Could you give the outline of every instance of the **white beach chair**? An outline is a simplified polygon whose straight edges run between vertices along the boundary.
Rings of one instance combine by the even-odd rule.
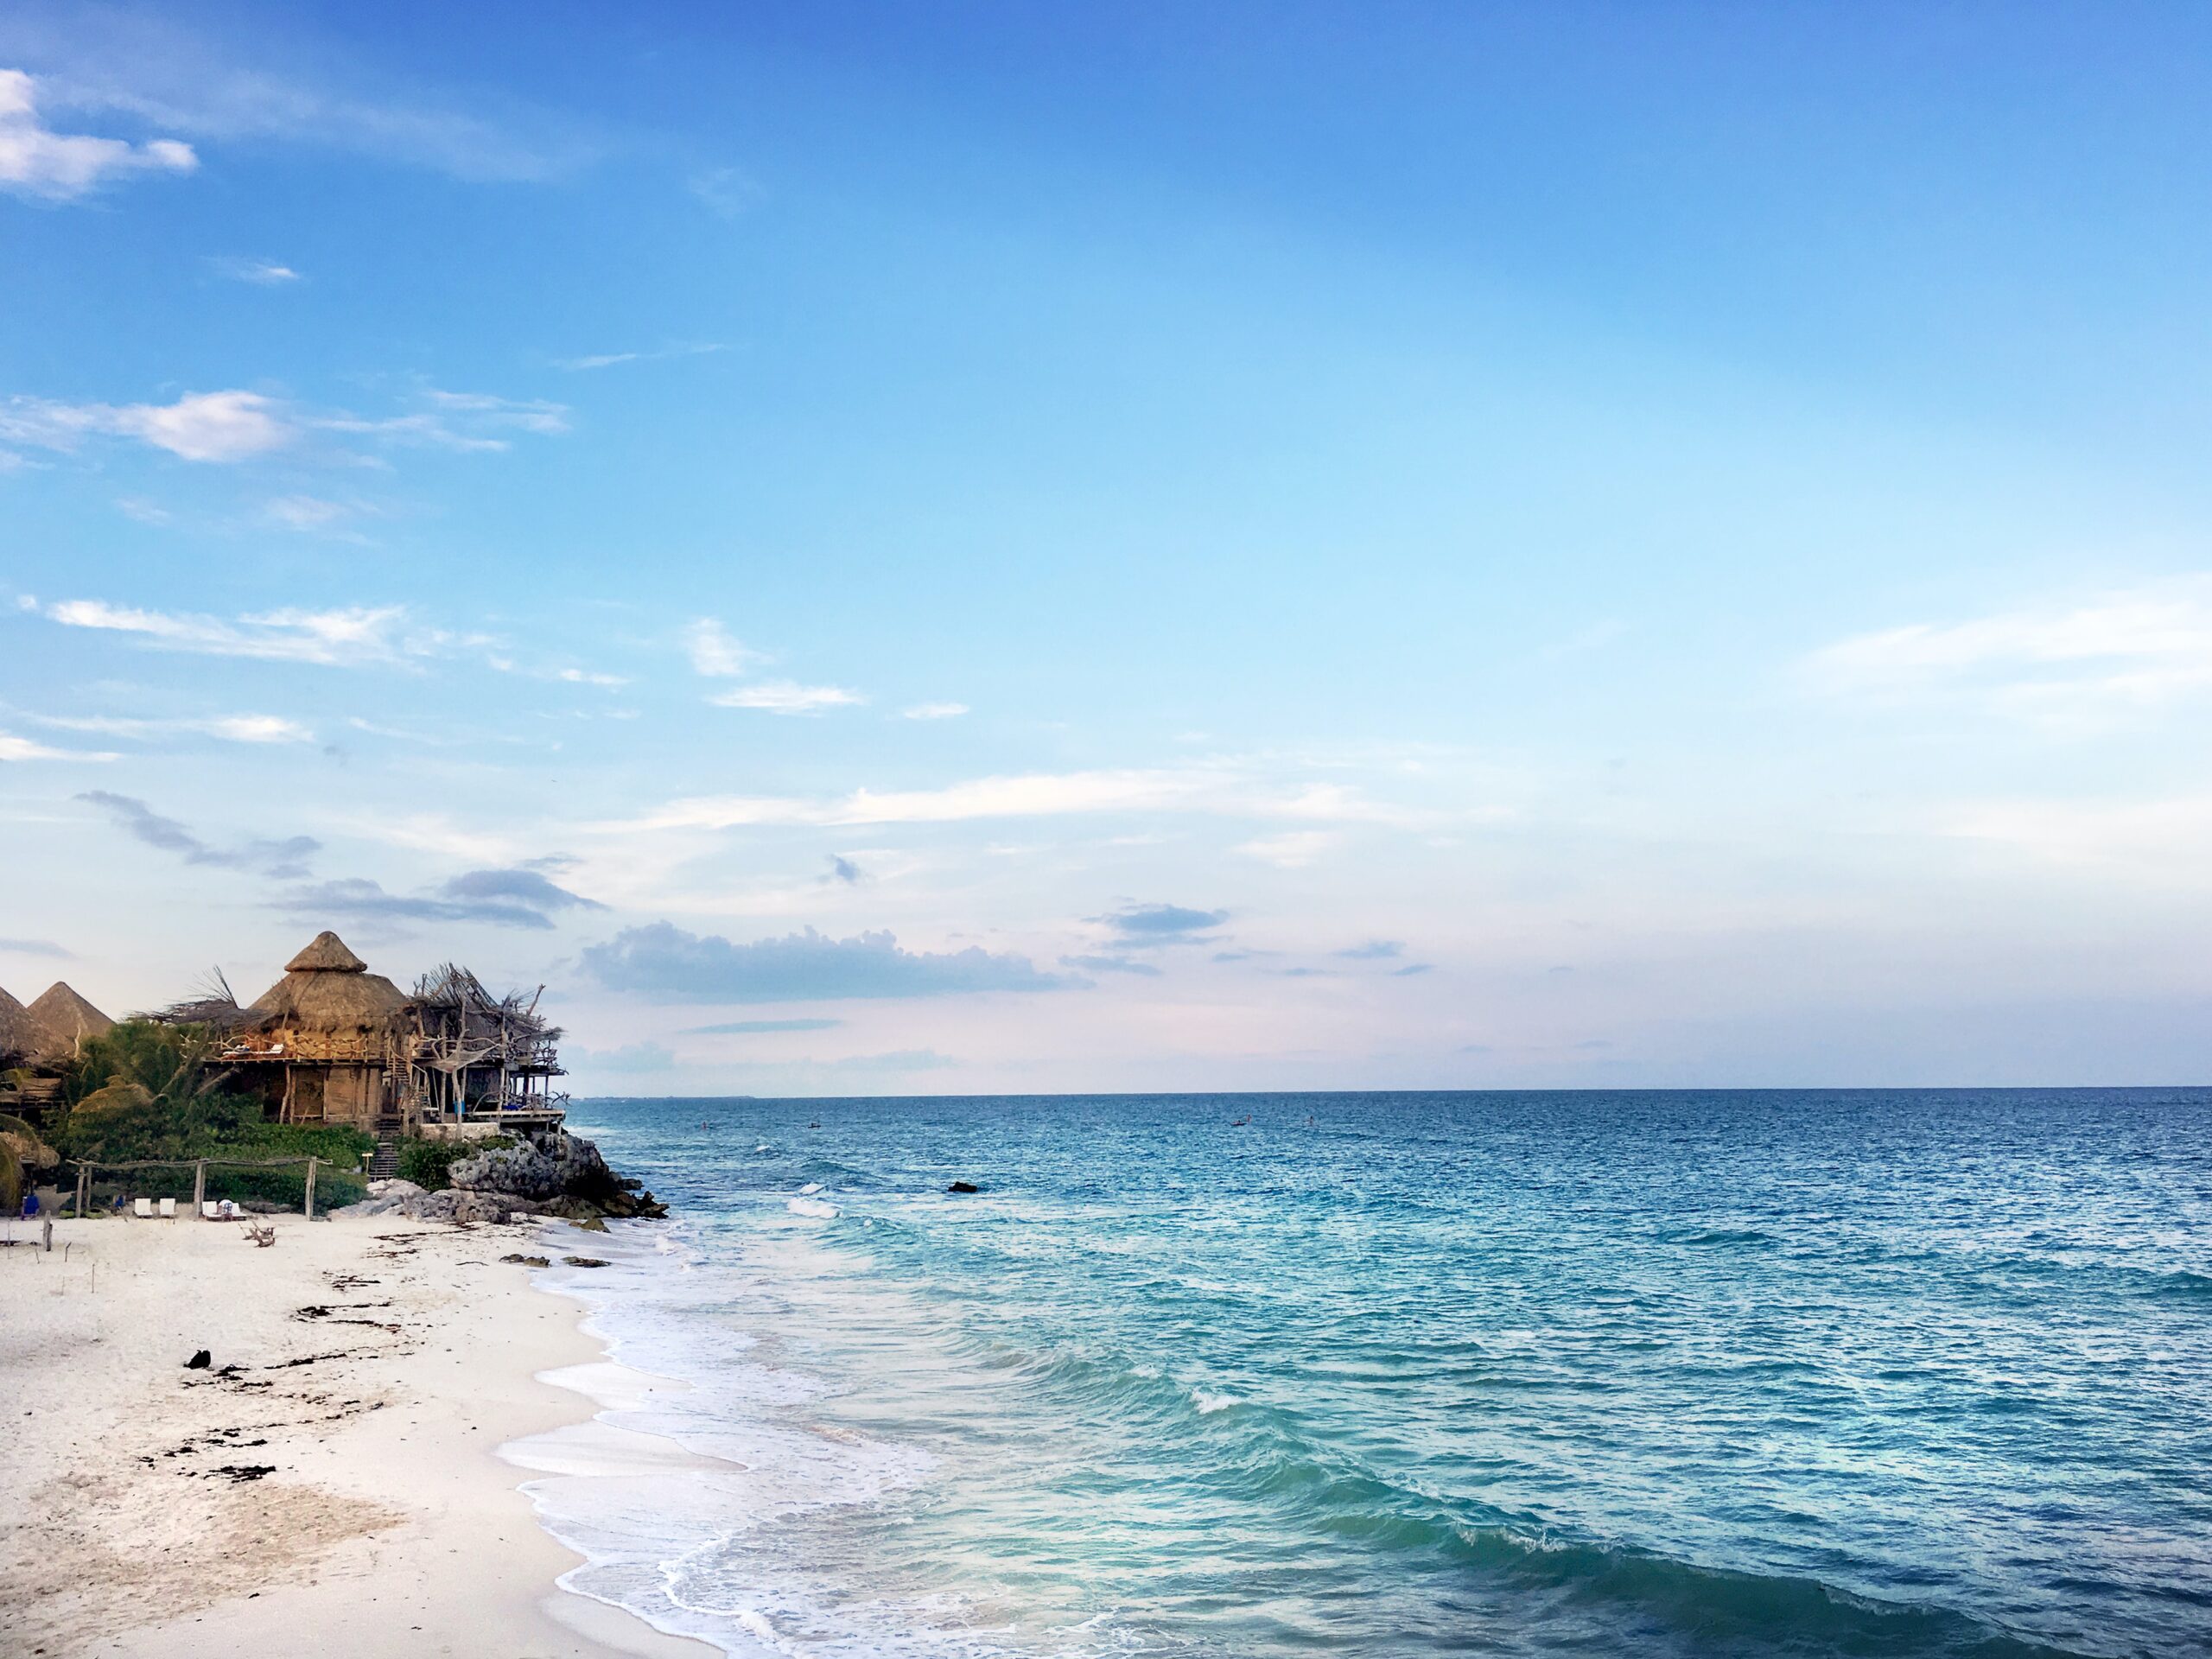
[[[158,1201],[158,1212],[160,1218],[173,1221],[176,1217],[177,1200],[173,1198],[163,1198]]]
[[[133,1199],[133,1215],[135,1218],[152,1218],[154,1213],[151,1201],[144,1197]]]
[[[218,1202],[213,1200],[202,1200],[200,1206],[200,1212],[203,1219],[213,1220],[219,1218],[219,1214]]]

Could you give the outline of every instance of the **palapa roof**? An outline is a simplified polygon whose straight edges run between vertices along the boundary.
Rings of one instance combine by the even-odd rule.
[[[47,1052],[64,1056],[74,1056],[84,1041],[103,1035],[113,1027],[115,1022],[67,984],[58,981],[29,1005],[26,1012],[43,1036]]]
[[[287,973],[307,972],[360,973],[365,971],[366,963],[354,954],[333,931],[325,930],[286,964]]]
[[[321,1033],[373,1032],[391,1026],[406,1006],[406,998],[388,978],[366,972],[365,963],[333,932],[326,931],[290,961],[285,976],[251,1005],[254,1024],[265,1030],[278,1028]]]
[[[0,1058],[27,1056],[41,1052],[45,1046],[43,1036],[37,1024],[24,1006],[3,988],[0,988]]]

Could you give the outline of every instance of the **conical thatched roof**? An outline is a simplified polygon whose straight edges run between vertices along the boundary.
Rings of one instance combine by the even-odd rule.
[[[332,932],[325,931],[292,959],[284,977],[251,1005],[256,1025],[265,1030],[281,1028],[308,1033],[375,1032],[391,1025],[405,1006],[405,997],[389,979],[365,971],[365,965]]]
[[[105,1034],[116,1023],[67,983],[58,981],[28,1007],[27,1013],[42,1035],[44,1050],[51,1055],[73,1058],[85,1041]]]
[[[325,972],[359,973],[365,971],[366,963],[353,953],[334,932],[326,929],[287,964],[287,972]]]
[[[0,989],[0,1061],[25,1058],[41,1051],[45,1046],[42,1035],[36,1022],[22,1003],[3,989]]]

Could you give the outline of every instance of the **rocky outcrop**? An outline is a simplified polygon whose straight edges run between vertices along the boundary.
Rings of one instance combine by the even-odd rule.
[[[537,1213],[542,1206],[509,1197],[455,1190],[430,1192],[409,1181],[397,1179],[371,1183],[367,1198],[331,1212],[342,1217],[392,1217],[453,1223],[493,1223],[506,1221],[514,1212]]]
[[[454,1189],[521,1199],[539,1211],[581,1220],[594,1216],[658,1218],[667,1211],[637,1180],[619,1177],[607,1166],[594,1143],[557,1129],[536,1133],[506,1147],[487,1149],[453,1163],[449,1177]]]
[[[517,1212],[593,1224],[603,1218],[664,1218],[667,1210],[635,1180],[619,1177],[607,1166],[594,1144],[557,1129],[537,1133],[505,1146],[487,1147],[452,1162],[447,1190],[430,1192],[403,1179],[371,1182],[368,1198],[333,1213],[460,1223],[500,1223]]]

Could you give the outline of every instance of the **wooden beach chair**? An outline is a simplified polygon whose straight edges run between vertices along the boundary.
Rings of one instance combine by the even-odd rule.
[[[276,1231],[272,1224],[256,1222],[248,1219],[243,1236],[259,1248],[268,1248],[273,1245],[276,1238]]]

